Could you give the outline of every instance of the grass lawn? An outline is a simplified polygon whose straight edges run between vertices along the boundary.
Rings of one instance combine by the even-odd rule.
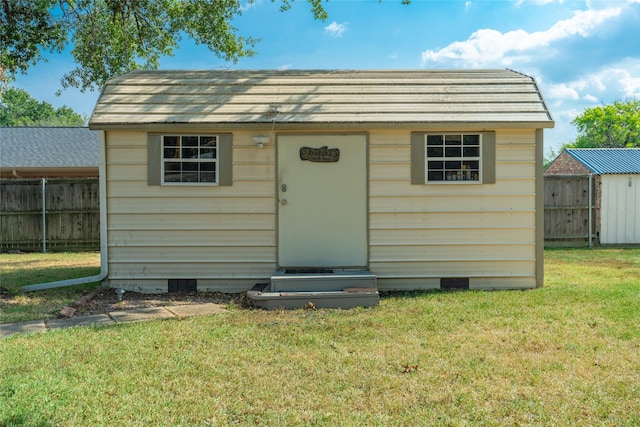
[[[22,286],[67,279],[97,275],[100,271],[100,252],[86,252],[84,253],[54,253],[0,254],[0,285],[15,295],[9,299],[0,299],[0,323],[18,322],[55,317],[62,307],[66,305],[71,305],[81,297],[98,286],[98,283],[26,293],[20,291]]]
[[[135,426],[282,425],[379,426],[452,425],[587,425],[640,426],[640,249],[546,250],[546,281],[543,289],[527,291],[405,293],[384,296],[379,307],[369,309],[274,312],[237,309],[218,315],[185,319],[57,330],[41,334],[11,336],[0,341],[0,425],[120,425]]]

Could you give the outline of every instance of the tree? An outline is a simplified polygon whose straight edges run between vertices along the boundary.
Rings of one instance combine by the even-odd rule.
[[[50,104],[44,101],[40,102],[32,97],[25,90],[9,87],[0,96],[0,126],[82,126],[86,124],[86,118],[75,112],[71,108],[64,106],[56,109]]]
[[[610,105],[588,108],[580,115],[575,118],[571,123],[577,127],[578,133],[576,140],[571,146],[577,148],[621,148],[640,147],[640,100],[628,100],[624,102],[617,101]]]
[[[241,37],[231,23],[232,19],[242,13],[241,0],[5,0],[0,3],[0,83],[10,81],[17,72],[24,72],[32,65],[43,59],[43,52],[61,52],[67,45],[72,45],[72,55],[78,66],[62,77],[62,87],[79,87],[82,91],[102,86],[109,77],[134,69],[156,69],[160,57],[173,54],[183,36],[191,37],[196,43],[206,45],[214,54],[228,61],[236,62],[240,57],[253,55],[257,39]],[[323,20],[328,17],[321,0],[306,0],[310,5],[314,18]],[[270,0],[280,2],[283,11],[290,8],[294,0]]]

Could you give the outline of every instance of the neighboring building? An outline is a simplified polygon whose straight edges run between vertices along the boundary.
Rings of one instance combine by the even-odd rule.
[[[86,127],[0,127],[0,177],[4,179],[11,178],[98,177],[99,144],[98,139],[99,132],[93,131]]]
[[[272,283],[288,276],[364,272],[373,276],[381,290],[460,288],[521,289],[540,287],[543,282],[543,129],[555,125],[534,78],[510,70],[420,71],[286,71],[134,71],[106,82],[90,121],[90,129],[103,131],[106,190],[106,225],[110,287],[147,292],[166,292],[181,286],[204,291],[244,292],[258,283]],[[310,284],[305,289],[315,291],[326,285]]]
[[[595,217],[595,230],[601,244],[640,244],[640,148],[587,148],[583,149],[567,148],[545,169],[545,175],[591,175],[594,181]]]

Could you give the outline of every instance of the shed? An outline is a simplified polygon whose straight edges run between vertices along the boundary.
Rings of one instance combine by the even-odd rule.
[[[0,178],[41,178],[98,177],[98,170],[99,146],[98,142],[99,132],[93,131],[86,127],[0,127]]]
[[[600,244],[610,244],[617,245],[624,244],[635,245],[640,244],[640,148],[566,148],[545,170],[545,176],[558,175],[592,175],[594,189],[595,213],[594,218],[595,232]]]
[[[263,292],[342,291],[346,288],[396,290],[456,288],[489,289],[522,289],[540,287],[543,282],[542,187],[543,129],[553,127],[553,119],[534,79],[512,70],[412,70],[402,71],[292,70],[280,71],[133,71],[106,82],[91,118],[89,128],[102,131],[109,286],[146,292],[164,292],[180,289],[233,292],[245,291],[263,283]]]

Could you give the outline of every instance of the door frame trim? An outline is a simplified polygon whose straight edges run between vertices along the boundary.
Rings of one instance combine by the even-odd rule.
[[[336,270],[362,270],[363,267],[368,270],[370,266],[370,164],[369,160],[370,146],[370,134],[366,131],[334,131],[328,132],[319,130],[302,132],[297,131],[289,132],[276,132],[274,136],[275,142],[275,170],[276,174],[275,179],[275,195],[274,199],[276,214],[276,225],[275,229],[276,233],[276,269],[289,268],[281,266],[280,257],[280,202],[279,191],[281,183],[279,160],[279,152],[280,148],[279,139],[282,136],[342,136],[363,136],[365,140],[365,189],[366,193],[365,202],[365,213],[366,223],[365,240],[366,244],[365,251],[366,266],[345,266],[337,267]]]

